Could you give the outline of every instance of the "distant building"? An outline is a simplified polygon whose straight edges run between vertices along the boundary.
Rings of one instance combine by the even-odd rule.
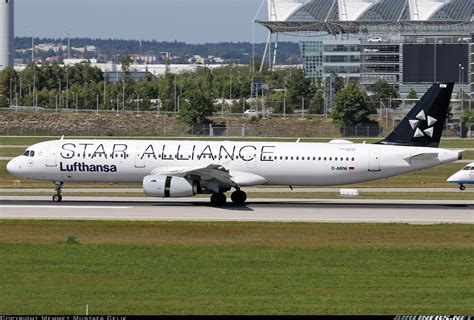
[[[300,46],[306,75],[314,80],[323,81],[333,72],[345,78],[358,78],[363,86],[370,92],[376,81],[383,79],[395,87],[403,98],[412,88],[421,96],[434,81],[455,82],[454,93],[462,90],[474,96],[474,8],[472,0],[268,0],[268,21],[257,21],[270,31],[269,46],[275,33],[291,34],[305,37]],[[271,55],[278,50],[276,46],[267,50],[270,56],[269,61],[274,61]]]
[[[159,60],[158,56],[155,54],[129,54],[129,56],[135,64],[156,64]]]
[[[65,51],[67,50],[67,46],[62,44],[47,43],[43,43],[35,46],[35,50],[41,51],[45,52],[52,51],[56,53],[60,51]]]
[[[191,57],[186,61],[191,64],[202,64],[202,65],[206,64],[206,62],[205,58],[204,58],[199,55],[195,55]]]

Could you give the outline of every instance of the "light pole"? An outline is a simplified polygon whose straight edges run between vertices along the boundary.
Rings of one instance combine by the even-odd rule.
[[[463,111],[464,105],[463,107],[464,98],[463,100],[464,96],[463,98],[464,95],[462,85],[463,85],[464,73],[464,66],[462,66],[461,69],[461,79],[460,88],[461,104],[461,111]]]
[[[10,78],[9,93],[10,91],[9,98],[9,106],[12,106],[12,101],[11,103],[12,99],[12,78],[10,74]]]
[[[175,72],[174,77],[174,114],[176,114],[177,110],[177,80],[176,78],[177,76]]]
[[[34,52],[35,44],[34,39],[35,35],[32,30],[28,32],[31,34],[32,40],[32,54],[33,72],[33,106],[37,107],[36,106],[37,102],[35,99],[36,87],[36,65],[34,59]]]
[[[70,29],[69,29],[63,33],[65,33],[66,36],[67,34],[67,55],[69,60],[70,58]]]
[[[461,102],[461,71],[463,68],[462,64],[458,64],[458,84],[459,88],[458,93],[458,99],[460,100],[460,104]],[[461,104],[461,109],[462,109],[462,105]]]
[[[68,66],[64,67],[66,68],[66,109],[68,109],[69,103],[69,93],[68,89],[69,85],[69,70]]]
[[[34,40],[35,34],[34,35],[33,31],[27,31],[31,34],[32,40],[32,56],[31,60],[34,61],[34,48],[35,44]]]

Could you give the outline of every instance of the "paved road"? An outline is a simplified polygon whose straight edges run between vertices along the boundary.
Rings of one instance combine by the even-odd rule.
[[[452,188],[353,188],[349,187],[335,188],[294,187],[293,192],[287,187],[283,187],[279,188],[275,187],[253,187],[243,188],[244,192],[251,193],[267,192],[272,193],[278,192],[293,193],[335,193],[339,194],[340,189],[357,189],[361,193],[371,193],[375,192],[390,193],[431,193],[435,192],[450,193],[470,193],[474,192],[474,185],[472,188],[468,186],[465,191],[460,191],[454,184]],[[86,188],[69,188],[65,187],[62,192],[69,193],[143,193],[143,188]],[[0,189],[0,194],[5,193],[53,193],[54,188],[52,187],[49,189]]]
[[[48,197],[0,197],[0,219],[58,219],[81,220],[154,220],[177,221],[262,221],[364,223],[398,223],[421,224],[455,223],[474,224],[474,201],[455,201],[449,200],[439,201],[383,200],[354,200],[350,199],[336,200],[310,200],[288,199],[283,200],[265,199],[252,199],[246,206],[237,206],[230,204],[222,208],[214,208],[209,206],[208,199],[194,198],[187,198],[176,200],[169,200],[142,198],[123,198],[119,201],[115,198],[87,197],[70,197],[61,204],[53,204]]]

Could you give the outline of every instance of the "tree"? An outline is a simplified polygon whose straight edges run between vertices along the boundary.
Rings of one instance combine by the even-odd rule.
[[[417,94],[415,90],[411,88],[410,92],[409,93],[406,98],[409,99],[418,99],[418,98]]]
[[[391,100],[392,99],[399,98],[399,92],[393,88],[387,81],[383,79],[379,79],[373,84],[372,91],[373,93],[371,97],[374,109],[376,109],[375,105],[376,107],[380,103],[381,99],[390,100],[392,108],[397,108],[400,104]]]
[[[14,101],[9,101],[10,99],[10,94],[12,94],[12,100],[14,99],[15,95],[15,91],[18,81],[18,75],[16,71],[12,68],[10,67],[6,67],[0,74],[0,95],[1,95],[5,96],[3,97],[8,100],[10,105],[12,105]]]
[[[291,77],[289,77],[286,83],[287,100],[289,104],[295,107],[300,107],[302,99],[304,98],[308,100],[311,95],[312,91],[311,80],[305,77],[303,70],[298,69],[293,71]]]
[[[350,126],[370,123],[368,101],[369,99],[366,93],[356,84],[350,84],[336,95],[336,103],[332,113],[332,117],[336,125],[340,127],[345,126]]]
[[[207,117],[211,116],[213,113],[213,104],[212,100],[209,95],[201,90],[197,89],[191,89],[186,92],[184,101],[182,105],[178,114],[178,119],[183,122],[189,125],[194,125],[203,124],[208,121]]]
[[[321,90],[317,90],[315,94],[311,100],[309,108],[308,113],[313,114],[322,114],[324,111],[324,100],[323,93]]]

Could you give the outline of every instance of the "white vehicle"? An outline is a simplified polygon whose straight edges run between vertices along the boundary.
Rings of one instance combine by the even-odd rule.
[[[77,182],[132,183],[142,182],[146,196],[168,198],[187,197],[199,194],[212,194],[211,203],[217,207],[226,204],[225,192],[235,189],[231,197],[233,202],[240,205],[245,203],[247,197],[242,188],[255,185],[324,186],[351,184],[390,177],[456,161],[462,157],[462,152],[437,148],[441,137],[453,88],[453,83],[435,83],[388,137],[374,144],[357,144],[344,140],[334,140],[327,143],[268,142],[125,140],[75,140],[64,139],[39,143],[27,148],[23,155],[16,157],[8,163],[7,168],[11,174],[24,178],[55,182],[56,192],[53,197],[53,202],[60,202],[63,183]]]
[[[379,50],[377,49],[364,48],[364,52],[379,52]]]
[[[383,42],[383,39],[381,37],[377,36],[378,37],[373,37],[368,39],[368,42],[371,43],[379,43]]]
[[[246,111],[245,109],[244,115],[247,116],[251,117],[254,116],[258,116],[262,114],[258,111],[253,109],[247,109]]]
[[[459,171],[454,174],[447,179],[447,182],[450,183],[459,184],[459,188],[461,191],[465,190],[465,184],[474,184],[474,162],[472,162]]]
[[[471,39],[473,38],[469,37],[460,37],[459,39],[458,37],[458,42],[471,42]]]

